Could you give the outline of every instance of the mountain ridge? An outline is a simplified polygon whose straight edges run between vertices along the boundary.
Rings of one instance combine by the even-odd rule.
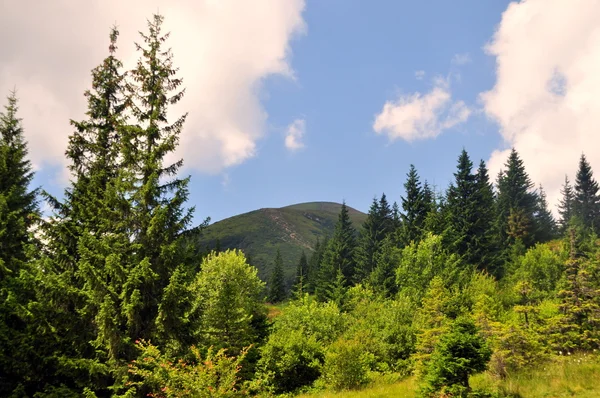
[[[268,280],[276,253],[279,248],[283,259],[287,285],[292,283],[296,265],[302,252],[310,256],[318,239],[323,240],[327,236],[332,234],[342,205],[335,202],[322,201],[298,203],[278,208],[262,208],[230,217],[211,224],[204,229],[196,239],[196,244],[204,251],[215,250],[219,245],[221,250],[232,249],[241,249],[249,259],[250,263],[258,268],[260,277],[264,280]],[[347,205],[354,227],[358,230],[366,218],[366,214]]]

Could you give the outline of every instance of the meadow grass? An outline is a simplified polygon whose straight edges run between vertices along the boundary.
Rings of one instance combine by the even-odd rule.
[[[526,370],[513,374],[504,380],[500,380],[487,373],[476,375],[471,378],[471,384],[473,388],[496,394],[497,397],[527,398],[560,398],[567,397],[600,398],[600,359],[596,356],[583,354],[557,358],[536,369]],[[413,376],[393,383],[389,377],[376,379],[372,384],[362,390],[338,392],[317,392],[297,396],[301,398],[385,398],[400,397],[417,398],[418,381]]]

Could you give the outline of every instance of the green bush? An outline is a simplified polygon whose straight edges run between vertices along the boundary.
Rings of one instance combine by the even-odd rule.
[[[359,340],[349,340],[341,338],[330,346],[327,350],[325,357],[325,362],[323,370],[323,378],[327,387],[337,391],[355,389],[361,387],[369,382],[369,370],[374,359],[373,354],[368,353],[365,346]]]
[[[345,326],[345,317],[334,303],[322,304],[307,296],[303,296],[300,300],[292,302],[281,315],[275,319],[272,332],[265,344],[260,348],[261,358],[258,363],[258,371],[256,384],[275,393],[282,393],[291,392],[310,385],[321,376],[322,367],[325,357],[325,348],[340,336]]]
[[[207,398],[215,397],[234,398],[248,395],[238,389],[240,365],[244,358],[246,349],[236,358],[225,356],[225,350],[222,349],[215,353],[211,347],[203,358],[198,348],[192,347],[191,352],[192,361],[186,362],[182,360],[174,361],[162,354],[158,348],[146,342],[142,341],[136,345],[141,352],[138,359],[129,365],[130,380],[126,384],[130,388],[124,396],[136,396],[141,393],[145,395],[160,398],[182,397]]]

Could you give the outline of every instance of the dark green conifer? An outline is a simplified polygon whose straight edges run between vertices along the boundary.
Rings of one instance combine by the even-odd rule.
[[[295,280],[294,285],[294,291],[301,296],[306,292],[306,286],[308,278],[308,261],[304,250],[303,250],[296,268]]]
[[[269,282],[269,292],[268,296],[271,303],[277,303],[283,301],[286,297],[285,281],[283,269],[283,261],[279,250],[278,248],[271,275]]]
[[[422,188],[416,168],[411,163],[410,169],[407,175],[407,180],[404,185],[406,195],[402,197],[402,206],[403,210],[402,219],[402,225],[399,238],[402,245],[407,246],[413,241],[418,242],[421,237],[425,220],[428,210],[428,205],[425,201],[425,195]]]
[[[574,209],[573,209],[575,198],[574,192],[567,175],[565,175],[565,181],[562,187],[560,192],[562,197],[559,203],[558,210],[560,217],[558,222],[560,231],[564,235],[568,229],[569,223],[574,215]]]
[[[32,279],[33,271],[29,262],[32,258],[32,244],[34,243],[30,230],[39,219],[37,196],[38,190],[29,188],[34,175],[31,164],[27,157],[28,153],[21,120],[18,116],[18,102],[14,90],[8,97],[8,102],[4,112],[0,112],[0,396],[16,396],[36,392],[30,388],[38,380],[43,369],[43,360],[38,355],[35,345],[34,327],[32,327],[32,314],[27,308],[29,302],[35,300],[34,291],[27,281]]]
[[[374,199],[361,230],[358,241],[356,252],[356,269],[355,278],[356,282],[360,282],[366,279],[375,268],[375,255],[380,248],[382,241],[393,231],[393,215],[384,193],[379,201]]]
[[[599,186],[593,175],[591,167],[584,154],[582,154],[580,159],[579,166],[576,177],[574,195],[573,210],[574,214],[585,227],[593,229],[597,233],[600,229],[597,222],[600,215],[600,197],[598,193]]]
[[[557,238],[557,227],[556,222],[552,214],[549,210],[545,192],[540,184],[538,192],[538,200],[535,218],[536,232],[535,232],[538,242],[545,242]]]
[[[466,263],[476,265],[475,261],[479,260],[479,242],[480,238],[477,224],[479,219],[479,194],[477,178],[472,172],[472,163],[465,149],[463,149],[458,160],[457,171],[454,173],[455,179],[448,189],[446,208],[446,214],[449,229],[445,236],[450,245],[450,249],[462,257]]]
[[[500,248],[505,251],[518,240],[528,247],[535,243],[536,239],[535,233],[536,231],[534,215],[537,208],[538,199],[536,193],[532,190],[533,184],[525,170],[523,162],[516,150],[513,148],[505,165],[506,170],[499,174],[497,184],[498,190],[496,223],[495,227],[497,235],[497,240]]]

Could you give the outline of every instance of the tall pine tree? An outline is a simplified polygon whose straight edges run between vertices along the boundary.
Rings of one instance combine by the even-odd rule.
[[[465,262],[474,265],[480,265],[475,263],[479,258],[479,248],[480,232],[477,228],[477,224],[479,217],[478,185],[476,176],[472,172],[472,163],[465,149],[463,149],[458,160],[457,170],[454,174],[455,180],[448,189],[447,196],[446,211],[448,222],[449,230],[446,234],[446,238],[450,245],[451,250],[462,256]]]
[[[557,227],[556,222],[552,214],[549,210],[545,192],[540,184],[538,192],[538,200],[535,217],[536,233],[535,231],[537,242],[547,242],[557,237]]]
[[[600,197],[598,193],[599,187],[598,182],[594,179],[592,169],[584,154],[582,154],[580,160],[578,170],[576,176],[573,209],[574,215],[577,217],[584,227],[593,229],[597,234],[600,230],[597,219],[600,217]]]
[[[383,241],[393,230],[393,215],[384,193],[380,200],[374,199],[361,230],[358,241],[356,252],[356,267],[355,280],[358,282],[365,280],[375,268],[375,255],[380,248]]]
[[[418,242],[420,239],[429,207],[425,200],[425,195],[415,166],[411,164],[410,169],[407,175],[407,179],[404,185],[405,191],[405,195],[402,199],[402,206],[403,210],[402,219],[402,224],[399,236],[400,243],[404,246],[408,245],[413,241]]]
[[[43,368],[38,366],[36,347],[31,341],[34,330],[31,326],[32,315],[28,308],[28,303],[35,299],[31,288],[24,279],[25,275],[33,275],[30,265],[32,240],[30,229],[39,218],[37,198],[38,189],[30,189],[33,173],[31,163],[27,157],[28,153],[21,120],[17,117],[18,105],[16,93],[12,92],[9,96],[5,111],[0,113],[0,396],[15,396],[35,392],[30,390],[32,381],[36,381]]]
[[[521,242],[527,247],[533,244],[536,240],[535,232],[536,230],[534,217],[538,201],[537,195],[533,190],[533,185],[525,169],[524,164],[517,151],[513,148],[505,165],[506,169],[499,174],[497,185],[498,190],[497,203],[496,230],[499,247],[505,251],[517,241]]]
[[[283,267],[283,262],[280,251],[278,248],[274,264],[269,282],[269,301],[272,303],[277,303],[283,301],[286,297],[285,283]]]
[[[343,280],[343,284],[347,285],[353,280],[355,269],[356,232],[351,222],[348,209],[344,201],[343,202],[334,231],[332,238],[328,242],[322,261],[319,273],[317,285],[317,295],[321,300],[329,298],[335,281]]]
[[[560,217],[558,222],[561,234],[565,234],[568,228],[569,224],[571,220],[574,215],[574,209],[573,209],[575,197],[573,189],[567,176],[565,174],[565,181],[562,187],[560,192],[562,197],[559,203],[558,210]]]

